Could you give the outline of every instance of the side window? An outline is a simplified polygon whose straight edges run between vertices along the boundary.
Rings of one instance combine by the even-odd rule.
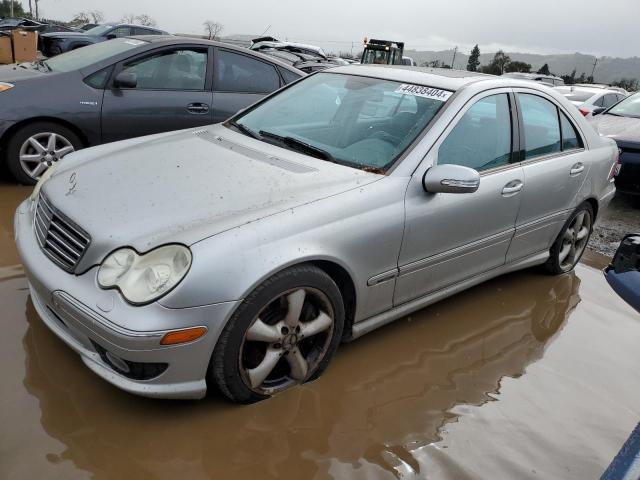
[[[92,74],[85,78],[84,81],[87,85],[97,89],[103,89],[111,71],[112,67],[108,67]]]
[[[164,51],[151,56],[125,63],[123,67],[123,71],[135,73],[137,78],[137,89],[146,90],[150,89],[171,90],[205,90],[207,55],[206,51],[185,49]]]
[[[608,108],[612,106],[617,103],[618,99],[617,95],[613,94],[608,94],[604,96],[604,100],[603,107]]]
[[[291,83],[295,81],[300,78],[300,76],[284,68],[279,68],[281,74],[284,80],[284,83],[287,84]]]
[[[107,35],[111,36],[115,36],[117,38],[129,36],[133,34],[131,28],[129,27],[119,27],[110,31]]]
[[[574,126],[567,117],[564,113],[560,112],[562,135],[563,140],[562,143],[562,151],[574,149],[583,148],[583,143],[579,135]]]
[[[522,113],[524,136],[525,160],[551,154],[561,151],[560,130],[557,107],[549,101],[539,96],[528,94],[518,94]]]
[[[599,97],[594,103],[595,106],[602,107],[604,106],[604,96]]]
[[[224,50],[219,50],[216,57],[215,80],[215,91],[247,93],[269,93],[277,90],[280,86],[280,79],[275,68],[269,64],[244,55]]]
[[[481,171],[508,164],[511,158],[512,142],[512,128],[508,94],[500,94],[484,98],[475,103],[462,117],[440,146],[438,154],[438,164],[455,164],[469,167]]]

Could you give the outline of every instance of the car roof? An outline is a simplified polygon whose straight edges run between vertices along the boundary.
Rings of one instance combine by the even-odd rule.
[[[427,86],[455,91],[467,85],[481,81],[490,80],[511,86],[515,84],[522,85],[521,81],[514,79],[502,79],[496,76],[463,70],[395,65],[357,65],[337,66],[331,69],[332,73],[348,74],[378,78]]]
[[[620,92],[606,88],[596,87],[577,86],[569,85],[559,86],[555,88],[562,93],[570,93],[575,91],[580,92],[584,92],[591,93],[595,95],[597,94],[612,93],[620,93]]]
[[[123,37],[128,38],[139,39],[151,44],[158,45],[169,45],[192,44],[207,46],[215,46],[257,57],[284,68],[303,75],[305,74],[285,61],[280,60],[276,57],[263,54],[258,51],[256,51],[223,42],[193,37],[177,36],[168,34],[166,35],[142,35]]]

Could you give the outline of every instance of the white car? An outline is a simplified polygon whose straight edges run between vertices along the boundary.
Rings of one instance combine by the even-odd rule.
[[[615,90],[603,88],[599,86],[564,86],[554,88],[576,106],[583,116],[589,118],[600,113],[627,97],[622,93]]]

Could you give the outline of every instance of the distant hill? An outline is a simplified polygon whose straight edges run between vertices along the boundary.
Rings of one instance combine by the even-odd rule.
[[[532,71],[536,71],[546,63],[548,64],[551,72],[557,75],[570,74],[575,68],[577,77],[583,72],[587,75],[591,74],[596,57],[579,53],[546,55],[511,52],[506,52],[513,61],[522,61],[532,65]],[[640,56],[628,58],[599,57],[594,76],[596,82],[609,83],[624,78],[640,79]],[[405,55],[412,57],[420,66],[423,62],[439,60],[450,66],[453,56],[453,50],[437,51],[427,51],[405,50]],[[455,62],[455,68],[465,70],[469,56],[463,53],[457,52]],[[495,53],[485,53],[480,56],[481,65],[489,64]]]

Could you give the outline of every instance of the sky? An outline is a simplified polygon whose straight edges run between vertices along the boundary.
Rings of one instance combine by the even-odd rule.
[[[640,0],[510,0],[404,0],[398,1],[364,0],[270,0],[209,1],[203,0],[39,0],[41,17],[67,20],[79,11],[96,9],[104,12],[106,20],[119,21],[124,14],[148,14],[156,20],[159,27],[171,32],[204,34],[202,24],[206,19],[224,24],[223,35],[267,33],[278,38],[316,44],[332,51],[359,51],[364,37],[404,41],[407,49],[424,50],[445,50],[457,46],[465,53],[478,43],[482,52],[492,52],[501,48],[508,51],[549,54],[578,52],[600,56],[625,57],[640,56],[640,42],[637,37]],[[23,6],[28,7],[28,0],[22,0]]]

